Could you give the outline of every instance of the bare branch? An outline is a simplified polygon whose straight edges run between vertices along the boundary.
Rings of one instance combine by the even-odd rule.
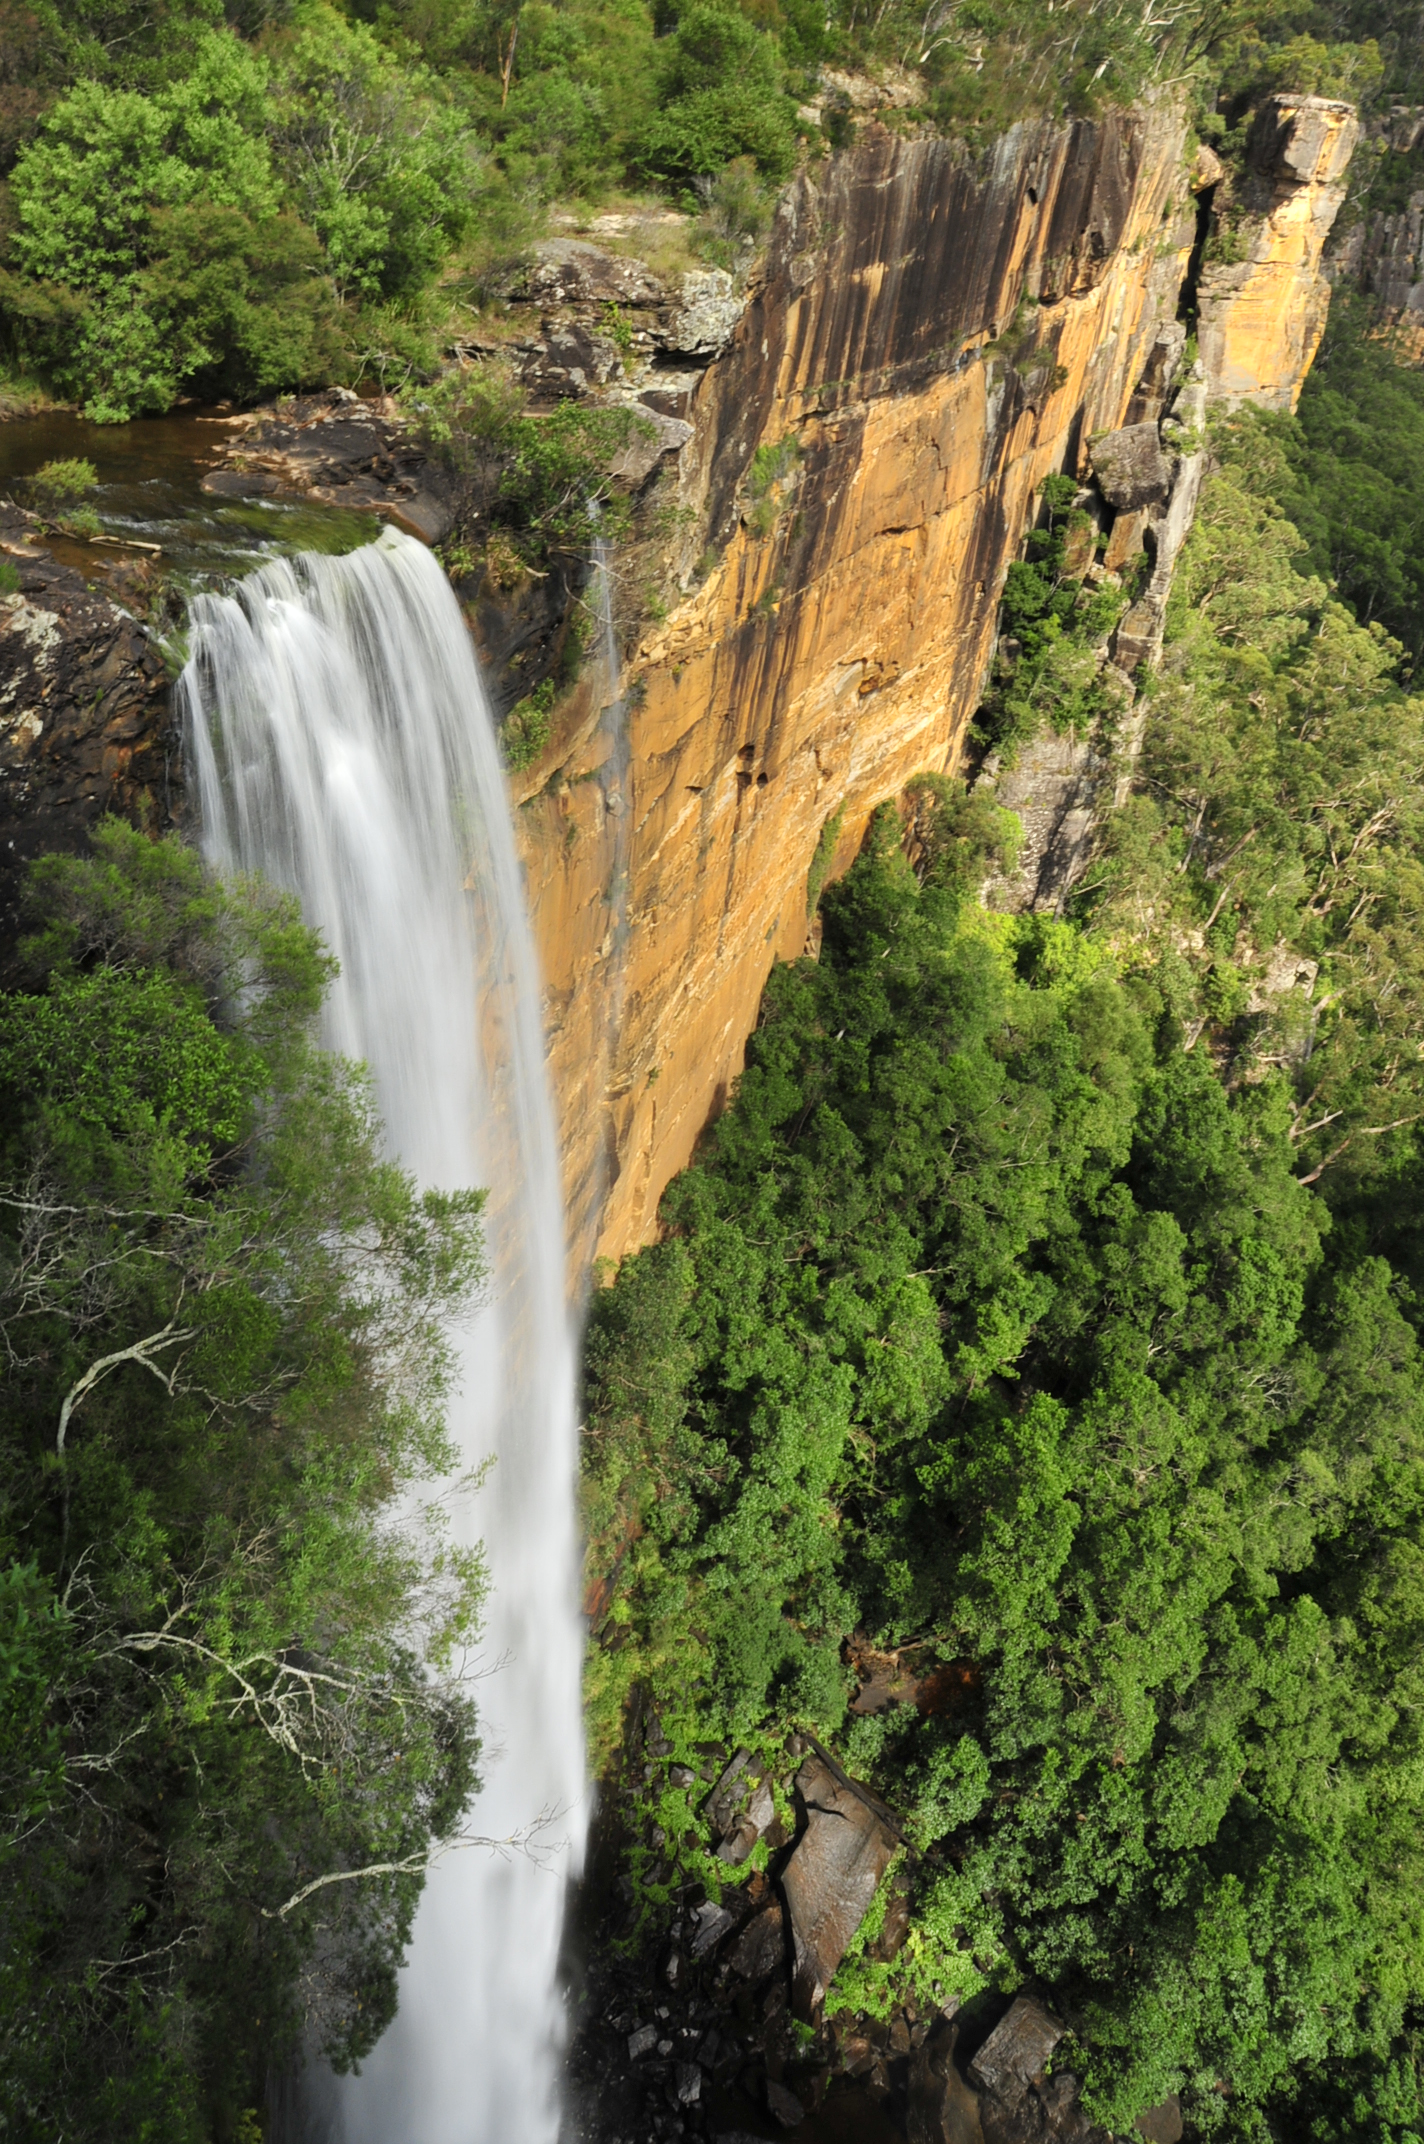
[[[81,1377],[66,1396],[61,1409],[56,1442],[56,1453],[63,1458],[68,1425],[74,1411],[94,1385],[113,1368],[130,1361],[139,1363],[155,1376],[171,1397],[177,1370],[167,1375],[150,1357],[150,1352],[168,1348],[195,1337],[197,1328],[175,1329],[175,1321],[171,1320],[160,1331],[98,1360]]]

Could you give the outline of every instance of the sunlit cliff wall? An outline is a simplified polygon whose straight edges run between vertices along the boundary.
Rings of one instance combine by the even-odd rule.
[[[576,1255],[620,1255],[654,1231],[658,1199],[735,1081],[770,963],[802,952],[808,933],[807,879],[825,827],[839,815],[834,868],[853,858],[871,810],[920,769],[954,769],[991,654],[999,592],[1048,471],[1083,469],[1092,433],[1159,414],[1163,367],[1200,233],[1180,114],[1166,100],[1153,109],[1065,125],[1023,124],[975,161],[945,142],[868,128],[851,149],[797,183],[780,209],[765,270],[729,349],[702,377],[680,479],[688,563],[711,541],[717,561],[664,622],[645,636],[624,676],[624,707],[592,714],[574,748],[531,772],[520,818],[548,989],[548,1018]],[[1283,218],[1273,328],[1245,277],[1254,383],[1289,389],[1315,348],[1319,254],[1338,193],[1342,120],[1304,176],[1290,159],[1298,122],[1283,118],[1262,149],[1263,249]],[[1236,352],[1230,294],[1220,297],[1212,331]],[[791,441],[770,469],[753,452]]]

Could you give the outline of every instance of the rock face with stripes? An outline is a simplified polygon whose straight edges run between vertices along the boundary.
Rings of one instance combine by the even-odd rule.
[[[682,595],[628,644],[617,684],[592,679],[565,704],[543,755],[519,780],[522,838],[546,978],[552,1065],[564,1128],[566,1184],[577,1258],[622,1254],[652,1233],[660,1195],[732,1088],[770,964],[806,947],[809,880],[850,864],[872,811],[920,770],[954,771],[993,655],[1000,593],[1050,471],[1090,477],[1092,440],[1127,426],[1155,429],[1185,363],[1181,320],[1212,211],[1212,164],[1188,159],[1183,115],[1166,99],[1133,112],[1014,126],[978,156],[929,134],[908,138],[870,120],[846,150],[799,175],[787,191],[732,336],[677,403],[693,434],[663,466],[671,534],[663,553]],[[1353,135],[1347,107],[1274,99],[1257,148],[1261,258],[1215,284],[1206,391],[1290,401],[1309,364],[1327,293],[1317,263]],[[1161,521],[1187,499],[1175,461],[1151,450],[1142,515]],[[1155,596],[1119,659],[1141,660],[1156,627]],[[616,729],[629,774],[612,787],[601,777]]]

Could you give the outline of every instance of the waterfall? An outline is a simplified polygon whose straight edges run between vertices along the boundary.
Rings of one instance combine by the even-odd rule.
[[[396,2019],[356,2079],[326,2079],[326,2129],[343,2144],[553,2144],[558,2128],[558,1956],[566,1885],[581,1856],[584,1818],[574,1500],[575,1424],[557,1151],[545,1076],[537,973],[493,727],[461,612],[437,563],[419,543],[393,531],[343,558],[304,556],[267,565],[229,594],[196,597],[182,695],[208,858],[221,870],[257,870],[293,892],[342,964],[327,1010],[326,1041],[371,1067],[391,1151],[425,1183],[489,1186],[488,1235],[496,1286],[462,1342],[462,1377],[450,1424],[465,1470],[493,1454],[495,1464],[457,1523],[485,1545],[491,1577],[479,1692],[485,1782],[470,1821],[481,1834],[502,1838],[544,1818],[562,1853],[494,1855],[478,1847],[448,1854],[432,1870],[418,1911]]]

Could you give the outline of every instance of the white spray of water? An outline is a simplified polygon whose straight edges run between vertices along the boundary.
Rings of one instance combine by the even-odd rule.
[[[537,975],[493,729],[460,610],[435,560],[412,539],[393,532],[345,558],[302,557],[264,567],[231,595],[196,598],[183,692],[208,856],[221,869],[257,870],[294,892],[341,962],[325,1039],[371,1067],[391,1149],[424,1183],[487,1186],[496,1297],[469,1334],[451,1424],[466,1468],[492,1453],[497,1461],[462,1523],[486,1545],[492,1583],[483,1654],[500,1667],[478,1690],[486,1753],[472,1827],[499,1838],[554,1814],[560,1857],[454,1852],[435,1865],[419,1908],[397,2018],[356,2080],[328,2080],[326,2126],[346,2144],[552,2144],[558,2132],[558,1956],[566,1883],[581,1855],[584,1820],[574,1502],[575,1424],[557,1151],[545,1079]]]

